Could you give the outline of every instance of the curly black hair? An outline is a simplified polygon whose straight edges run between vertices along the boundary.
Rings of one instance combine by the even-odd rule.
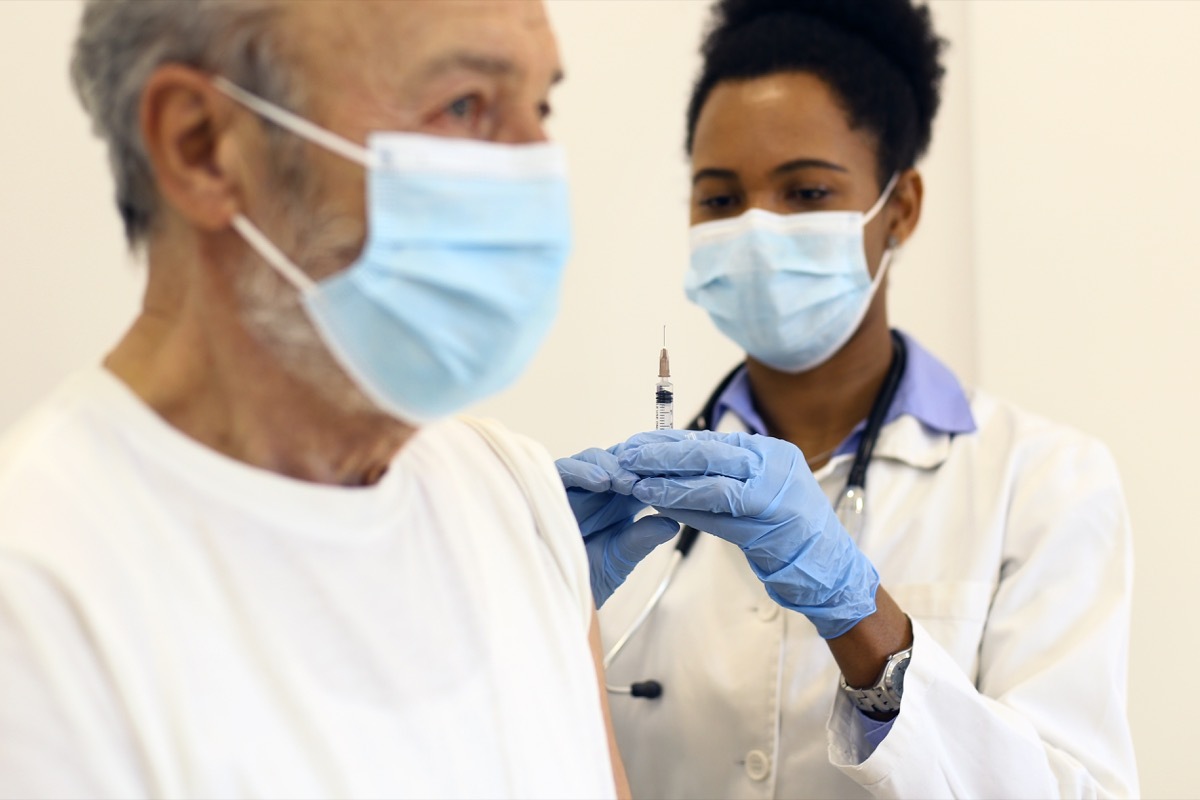
[[[810,72],[830,86],[846,111],[852,128],[869,131],[878,141],[878,176],[881,186],[894,172],[913,166],[928,148],[933,120],[939,105],[944,68],[939,60],[947,43],[934,32],[928,7],[908,0],[720,0],[714,5],[712,20],[701,49],[704,60],[687,112],[687,152],[691,154],[698,117],[713,88],[722,81],[752,79],[780,72]]]

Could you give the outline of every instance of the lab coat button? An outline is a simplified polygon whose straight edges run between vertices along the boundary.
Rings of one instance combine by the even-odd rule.
[[[756,781],[763,781],[769,776],[771,769],[770,759],[766,754],[759,750],[753,750],[746,754],[745,763],[745,771],[750,779]]]
[[[780,605],[769,599],[764,599],[756,609],[757,618],[764,622],[770,622],[778,617],[780,610]]]

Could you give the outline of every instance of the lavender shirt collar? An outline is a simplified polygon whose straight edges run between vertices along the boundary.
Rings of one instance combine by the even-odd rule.
[[[885,425],[904,415],[911,415],[932,431],[950,435],[974,432],[977,427],[970,409],[970,404],[958,380],[951,371],[907,334],[900,332],[907,346],[907,365],[891,407],[885,418]],[[726,413],[734,413],[752,433],[766,434],[766,426],[753,403],[747,374],[744,366],[738,372],[715,403],[713,417],[708,423],[714,430]],[[865,419],[851,433],[834,454],[853,453],[857,447],[858,438],[865,424]]]

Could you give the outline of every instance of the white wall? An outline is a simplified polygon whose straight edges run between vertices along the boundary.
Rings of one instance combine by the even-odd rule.
[[[1131,707],[1146,797],[1183,797],[1196,794],[1181,768],[1190,751],[1190,708],[1176,708],[1200,654],[1185,598],[1192,564],[1200,562],[1199,514],[1185,502],[1196,472],[1183,462],[1199,437],[1190,405],[1196,394],[1200,279],[1191,256],[1195,190],[1200,186],[1200,120],[1192,94],[1200,64],[1189,39],[1200,27],[1200,5],[1146,0],[1100,3],[937,0],[933,5],[940,29],[953,43],[945,103],[925,171],[929,203],[920,229],[892,276],[892,317],[940,353],[966,379],[1098,435],[1110,443],[1123,469],[1137,534],[1138,562]],[[661,325],[668,324],[680,417],[697,409],[711,385],[738,357],[679,288],[686,264],[687,166],[682,153],[682,120],[707,4],[685,0],[551,0],[569,77],[556,99],[555,134],[570,148],[578,238],[560,317],[548,343],[522,382],[480,408],[543,440],[555,455],[618,440],[651,424],[651,392]],[[0,269],[0,428],[73,368],[94,361],[117,336],[135,308],[142,275],[125,260],[104,160],[66,86],[67,49],[78,7],[74,2],[11,0],[0,4],[0,209],[4,264]]]

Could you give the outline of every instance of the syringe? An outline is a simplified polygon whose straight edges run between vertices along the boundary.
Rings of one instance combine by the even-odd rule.
[[[656,430],[665,430],[673,428],[673,385],[670,380],[669,358],[665,343],[666,337],[664,324],[663,335],[663,347],[660,354],[658,378],[656,385],[655,414]]]

